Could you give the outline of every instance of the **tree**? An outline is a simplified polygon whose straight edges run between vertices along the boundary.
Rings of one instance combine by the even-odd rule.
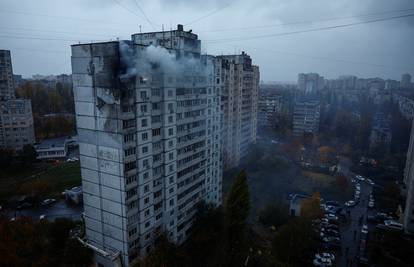
[[[22,151],[20,151],[19,156],[24,166],[29,166],[33,164],[36,160],[37,156],[37,153],[33,145],[29,144],[25,145],[24,144]]]
[[[227,239],[228,262],[227,266],[239,266],[242,261],[242,257],[245,256],[244,251],[246,250],[245,243],[246,222],[250,208],[250,195],[245,171],[241,171],[237,176],[231,188],[228,196],[226,202],[225,218],[228,240]]]
[[[301,205],[300,216],[311,220],[323,217],[323,212],[320,206],[320,200],[321,198],[319,192],[317,192],[312,194],[312,196],[304,200],[303,201]]]
[[[275,262],[275,266],[309,266],[317,246],[317,243],[314,230],[311,221],[306,218],[299,217],[291,220],[280,228],[276,233],[273,241],[272,242],[272,255]]]
[[[289,211],[288,206],[280,202],[277,202],[269,204],[260,212],[259,217],[259,222],[266,226],[271,226],[278,227],[284,224],[288,221],[289,217]]]
[[[83,246],[78,240],[73,238],[69,238],[66,242],[63,254],[62,261],[64,267],[88,267],[92,265],[93,261],[93,251],[90,249]]]

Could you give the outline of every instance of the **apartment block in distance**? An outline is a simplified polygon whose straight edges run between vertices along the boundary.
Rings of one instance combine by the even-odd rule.
[[[86,236],[83,242],[94,249],[98,266],[130,266],[150,250],[156,237],[164,232],[172,242],[183,243],[193,222],[197,204],[202,201],[216,205],[221,205],[222,164],[220,160],[221,145],[220,104],[220,86],[216,86],[214,67],[216,62],[214,57],[201,55],[201,43],[196,34],[184,30],[180,24],[175,31],[133,34],[130,41],[119,41],[72,45],[72,74],[74,92],[84,200]]]
[[[293,135],[300,137],[306,134],[314,134],[319,132],[320,109],[320,105],[319,101],[305,98],[299,98],[295,103],[293,115]]]
[[[17,151],[22,149],[25,144],[33,144],[35,140],[34,135],[34,126],[32,112],[31,101],[27,99],[16,99],[13,78],[13,74],[10,51],[6,50],[0,50],[0,148],[12,149]]]
[[[257,134],[258,93],[260,76],[259,71],[259,67],[252,64],[252,60],[250,56],[243,52],[238,55],[228,55],[216,57],[216,83],[221,86],[222,100],[221,99],[222,109],[222,152],[224,168],[225,170],[233,168],[239,165],[242,158],[247,155],[250,145],[256,142]]]

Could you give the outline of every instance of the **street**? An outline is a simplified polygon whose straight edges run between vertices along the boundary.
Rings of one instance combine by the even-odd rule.
[[[367,216],[370,212],[368,209],[368,204],[370,196],[372,192],[372,186],[362,181],[360,183],[361,187],[361,191],[360,200],[355,207],[348,207],[344,210],[349,211],[350,216],[345,224],[340,225],[341,237],[341,254],[338,260],[338,266],[344,267],[353,266],[358,266],[357,262],[357,258],[364,255],[360,255],[360,245],[362,240],[363,244],[366,240],[366,234],[364,239],[362,232],[361,234],[362,225],[367,224]],[[360,222],[360,218],[362,218],[361,224]]]

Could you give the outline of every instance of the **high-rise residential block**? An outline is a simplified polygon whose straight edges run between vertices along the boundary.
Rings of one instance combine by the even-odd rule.
[[[221,86],[222,100],[222,150],[223,162],[225,170],[238,166],[241,159],[247,155],[250,145],[256,142],[257,132],[258,93],[260,80],[259,67],[252,64],[252,60],[250,56],[243,52],[238,55],[229,55],[216,57],[216,71],[215,75],[216,83]]]
[[[152,247],[157,236],[164,232],[172,242],[182,243],[188,234],[196,211],[196,206],[200,201],[220,205],[222,198],[221,185],[222,181],[220,104],[221,81],[217,81],[215,69],[218,61],[212,56],[205,56],[200,53],[200,41],[195,33],[184,31],[180,24],[177,30],[137,34],[132,35],[132,41],[120,41],[72,45],[72,76],[74,92],[85,212],[86,243],[95,249],[97,262],[105,266],[115,266],[121,261],[124,266],[130,266],[138,258],[145,255]]]
[[[25,144],[33,144],[35,140],[34,135],[34,126],[32,112],[31,101],[26,99],[16,99],[15,96],[13,77],[13,72],[10,51],[6,50],[0,50],[0,148],[12,149],[17,151],[22,149]]]
[[[13,71],[12,66],[11,55],[9,50],[0,50],[0,100],[13,99],[15,98],[14,84],[13,79]]]
[[[295,103],[293,115],[293,136],[302,136],[305,134],[314,134],[319,132],[320,110],[320,105],[319,101],[310,99],[298,99]]]
[[[401,88],[406,89],[411,87],[411,78],[412,78],[410,74],[408,73],[406,73],[402,75],[400,85]]]
[[[405,206],[404,219],[403,223],[405,232],[409,233],[414,234],[414,122],[412,125],[409,146],[407,154],[404,175],[404,183],[406,187],[407,192],[406,197],[406,202]]]
[[[311,94],[317,93],[317,92],[323,88],[324,84],[324,78],[318,74],[316,73],[302,73],[298,74],[298,88],[302,93]]]

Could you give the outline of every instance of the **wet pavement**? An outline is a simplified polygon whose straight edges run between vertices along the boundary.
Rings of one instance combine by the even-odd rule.
[[[8,211],[7,214],[9,218],[25,216],[26,217],[31,217],[35,220],[39,220],[41,215],[45,215],[45,218],[51,221],[55,220],[57,218],[68,218],[74,220],[81,220],[81,215],[83,211],[83,206],[81,205],[78,206],[70,204],[63,200],[59,200],[53,204],[49,206],[42,206],[28,209],[12,211]]]

